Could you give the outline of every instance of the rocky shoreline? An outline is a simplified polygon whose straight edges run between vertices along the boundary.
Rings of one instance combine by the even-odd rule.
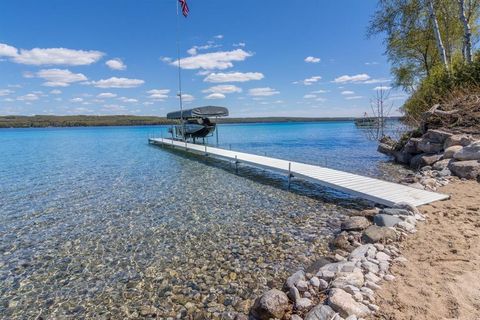
[[[393,265],[402,265],[408,262],[399,249],[401,242],[410,235],[417,232],[416,225],[426,220],[424,215],[415,207],[407,203],[400,203],[391,208],[375,208],[361,211],[343,221],[338,232],[330,244],[331,254],[316,261],[304,270],[299,270],[290,276],[281,289],[272,289],[257,298],[248,315],[236,315],[237,320],[249,319],[334,320],[345,320],[365,319],[373,316],[381,310],[375,303],[375,292],[385,282],[396,281],[390,270]],[[399,148],[398,143],[388,139],[383,140],[379,147],[379,151],[393,156],[397,162],[408,164],[417,171],[404,177],[401,182],[414,187],[434,191],[456,179],[478,179],[480,175],[480,141],[471,135],[455,134],[436,129],[427,131],[419,137],[411,137]]]

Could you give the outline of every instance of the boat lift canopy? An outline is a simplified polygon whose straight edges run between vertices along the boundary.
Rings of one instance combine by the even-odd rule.
[[[228,109],[224,107],[212,106],[206,106],[200,107],[185,110],[181,111],[177,111],[171,112],[167,114],[167,119],[179,119],[198,118],[217,117],[221,117],[229,115]]]

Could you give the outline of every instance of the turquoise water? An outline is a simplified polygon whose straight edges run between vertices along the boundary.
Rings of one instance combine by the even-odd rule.
[[[345,214],[362,207],[362,203],[337,192],[299,181],[293,183],[291,192],[286,190],[286,179],[281,175],[243,166],[237,176],[228,162],[210,160],[149,145],[146,140],[150,134],[166,135],[166,127],[103,127],[91,128],[0,129],[0,318],[113,318],[117,319],[141,317],[143,307],[154,307],[159,317],[183,317],[228,318],[234,312],[244,312],[256,295],[269,287],[279,285],[288,273],[307,264],[325,252],[327,241]],[[290,123],[221,125],[218,130],[222,147],[326,166],[377,177],[386,177],[392,169],[387,158],[376,152],[376,144],[368,139],[350,122],[326,122],[322,123]]]

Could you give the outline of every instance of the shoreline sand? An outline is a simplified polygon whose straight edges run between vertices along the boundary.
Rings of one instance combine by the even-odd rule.
[[[420,207],[420,211],[428,217],[426,222],[419,224],[417,233],[409,236],[405,241],[399,243],[401,254],[409,260],[404,264],[395,264],[390,271],[396,278],[394,282],[385,282],[376,294],[377,304],[380,311],[372,318],[380,319],[480,319],[480,184],[475,181],[465,181],[455,180],[437,191],[451,194],[451,199]]]

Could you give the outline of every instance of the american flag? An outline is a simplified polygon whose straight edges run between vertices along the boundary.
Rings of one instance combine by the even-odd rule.
[[[186,0],[179,0],[180,4],[181,4],[182,12],[183,16],[186,17],[188,16],[189,10],[188,4],[187,4]]]

